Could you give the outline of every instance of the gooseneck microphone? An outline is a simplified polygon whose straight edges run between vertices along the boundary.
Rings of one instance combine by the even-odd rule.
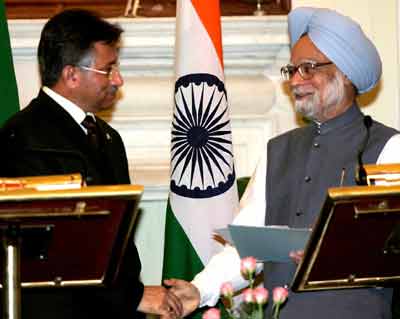
[[[361,186],[363,185],[367,185],[367,174],[365,168],[363,164],[362,157],[368,143],[370,135],[370,126],[371,128],[373,122],[371,117],[367,115],[368,116],[364,116],[363,122],[366,129],[366,135],[358,153],[358,164],[356,170],[356,174],[355,178],[356,184]]]

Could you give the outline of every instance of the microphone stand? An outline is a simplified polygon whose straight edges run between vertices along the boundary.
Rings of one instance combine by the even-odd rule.
[[[365,150],[369,140],[370,134],[370,128],[372,125],[372,119],[371,117],[367,115],[368,116],[364,116],[363,122],[366,129],[366,136],[362,145],[358,153],[358,163],[356,171],[356,175],[355,180],[357,185],[361,186],[365,186],[368,184],[367,181],[367,174],[364,165],[363,166],[362,156]]]

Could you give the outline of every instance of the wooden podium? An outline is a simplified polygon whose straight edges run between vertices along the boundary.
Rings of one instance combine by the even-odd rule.
[[[3,318],[20,318],[21,288],[79,286],[100,285],[112,285],[118,274],[126,247],[132,231],[137,212],[137,208],[144,188],[138,185],[116,185],[114,186],[89,186],[75,189],[53,190],[20,189],[0,192],[0,230],[3,247],[2,262],[3,314]]]
[[[292,290],[298,292],[305,291],[382,286],[390,286],[400,282],[400,185],[392,186],[362,186],[333,188],[329,189],[325,203],[307,244],[304,257],[297,269],[292,285]]]

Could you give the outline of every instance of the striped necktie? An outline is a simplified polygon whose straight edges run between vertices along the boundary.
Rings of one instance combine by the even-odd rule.
[[[95,150],[97,150],[99,146],[99,138],[96,123],[93,117],[89,115],[86,115],[85,119],[81,123],[83,127],[85,127],[87,131],[87,135],[89,143]]]

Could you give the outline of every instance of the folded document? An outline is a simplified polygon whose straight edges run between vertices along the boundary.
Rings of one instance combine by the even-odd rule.
[[[290,251],[304,250],[308,239],[311,233],[311,229],[290,228],[286,226],[252,226],[230,225],[228,227],[230,236],[223,236],[227,233],[222,230],[216,231],[228,240],[233,242],[238,251],[241,258],[248,256],[253,256],[259,261],[287,262],[291,261],[289,255]]]

